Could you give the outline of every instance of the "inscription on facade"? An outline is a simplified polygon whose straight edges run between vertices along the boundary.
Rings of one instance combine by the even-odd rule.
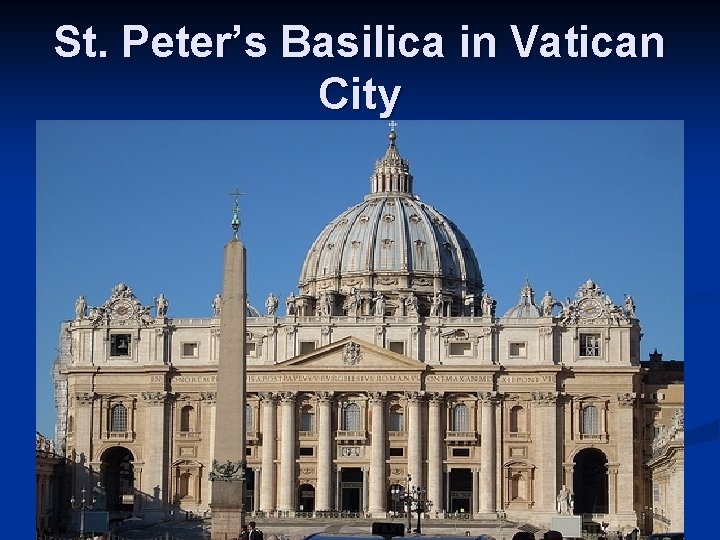
[[[186,375],[188,376],[181,375],[171,376],[171,383],[217,383],[217,375]]]
[[[500,383],[521,383],[525,384],[538,383],[555,383],[555,375],[538,375],[536,376],[502,376],[498,379]]]
[[[447,383],[460,382],[476,383],[481,382],[492,382],[492,375],[472,375],[450,374],[438,374],[436,375],[428,375],[426,381],[431,382]]]
[[[351,382],[355,383],[378,382],[420,382],[420,374],[381,374],[343,373],[331,374],[325,373],[323,374],[275,374],[249,375],[247,379],[249,383],[282,383],[305,382]]]

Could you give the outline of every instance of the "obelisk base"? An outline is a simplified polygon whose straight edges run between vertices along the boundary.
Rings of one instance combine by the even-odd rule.
[[[233,540],[239,538],[241,528],[244,523],[244,481],[240,480],[225,481],[217,480],[213,482],[212,495],[212,500],[210,507],[212,513],[211,540]]]

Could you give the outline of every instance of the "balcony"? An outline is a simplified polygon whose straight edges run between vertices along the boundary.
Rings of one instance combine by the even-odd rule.
[[[201,439],[201,433],[196,431],[177,431],[175,437],[177,440],[188,441],[197,441]]]
[[[362,443],[366,441],[367,437],[366,431],[354,431],[338,430],[336,433],[336,439],[338,443],[348,443],[346,442]]]

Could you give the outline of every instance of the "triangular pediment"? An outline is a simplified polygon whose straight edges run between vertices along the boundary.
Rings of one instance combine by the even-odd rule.
[[[402,370],[423,371],[427,369],[427,365],[414,359],[353,337],[347,337],[341,340],[321,347],[309,353],[288,360],[275,366],[281,370],[325,370],[332,371],[365,370]]]

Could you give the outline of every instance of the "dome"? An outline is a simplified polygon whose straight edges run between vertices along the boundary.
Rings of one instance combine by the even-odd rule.
[[[418,315],[430,315],[435,302],[438,315],[475,315],[483,287],[479,266],[470,243],[454,223],[431,205],[422,202],[412,192],[413,177],[410,173],[408,161],[400,157],[395,141],[397,135],[393,130],[390,134],[390,144],[384,157],[377,161],[371,180],[371,193],[361,202],[345,211],[328,224],[313,243],[306,256],[299,282],[300,298],[306,298],[307,315],[318,313],[315,302],[325,295],[331,298],[330,314],[347,314],[348,297],[358,295],[369,306],[379,293],[386,297],[386,314],[407,315],[404,301],[415,294]],[[369,308],[359,314],[374,314]]]
[[[534,291],[531,286],[528,279],[521,290],[518,304],[507,311],[504,316],[506,318],[516,318],[520,319],[529,318],[537,318],[542,316],[542,312],[535,303]]]

